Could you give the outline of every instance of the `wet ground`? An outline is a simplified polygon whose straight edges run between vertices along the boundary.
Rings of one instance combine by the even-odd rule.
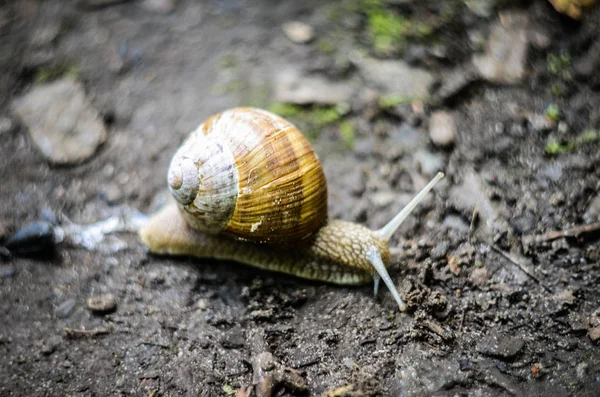
[[[600,380],[600,6],[583,12],[580,22],[559,14],[545,1],[350,2],[192,1],[24,1],[3,3],[0,14],[0,242],[0,294],[0,396],[118,395],[165,396],[271,395],[382,396],[480,395],[599,396]],[[390,274],[410,307],[402,315],[387,290],[373,298],[372,286],[342,287],[304,280],[219,261],[149,256],[134,233],[118,233],[87,249],[56,234],[70,223],[89,224],[137,209],[149,214],[167,200],[165,177],[168,161],[187,133],[212,113],[241,104],[269,108],[298,124],[314,144],[328,179],[330,217],[355,221],[377,229],[386,223],[439,168],[448,175],[391,239],[394,253]],[[39,129],[39,116],[28,120],[17,110],[29,93],[64,80],[73,96],[84,95],[96,127],[107,134],[77,141],[76,154],[92,149],[85,158],[64,158],[61,143],[45,152],[36,141],[54,136],[52,122]],[[15,232],[34,222],[41,238],[9,240]],[[282,26],[293,19],[313,28],[307,38]],[[49,107],[49,120],[64,120],[63,114]],[[101,302],[90,305],[87,299],[100,297]]]

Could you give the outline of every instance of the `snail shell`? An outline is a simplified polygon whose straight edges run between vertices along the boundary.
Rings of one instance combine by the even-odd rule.
[[[301,241],[316,233],[327,220],[327,192],[325,176],[314,150],[300,131],[291,123],[269,112],[253,108],[234,108],[210,117],[191,133],[173,157],[168,172],[168,185],[187,223],[194,229],[211,234],[223,233],[244,240],[282,244]]]

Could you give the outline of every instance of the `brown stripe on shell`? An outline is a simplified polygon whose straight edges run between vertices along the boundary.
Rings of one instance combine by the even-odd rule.
[[[327,216],[327,195],[324,175],[312,147],[297,128],[283,119],[264,111],[250,108],[238,108],[223,113],[219,120],[212,120],[212,130],[223,132],[223,138],[230,142],[239,174],[239,195],[235,211],[225,231],[240,238],[256,241],[279,243],[287,241],[297,241],[308,236],[322,226]]]

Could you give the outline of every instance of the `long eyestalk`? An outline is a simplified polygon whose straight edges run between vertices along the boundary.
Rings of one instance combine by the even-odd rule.
[[[377,273],[374,278],[374,291],[376,295],[377,293],[380,279],[382,279],[396,301],[401,311],[406,311],[406,305],[401,298],[391,278],[388,273],[379,253],[376,249],[372,249],[368,254],[367,258],[374,268]]]
[[[434,186],[438,181],[444,177],[444,173],[438,172],[436,176],[401,210],[388,224],[376,232],[381,239],[385,241],[388,241],[402,223],[417,205],[423,200],[425,196]]]
[[[444,175],[442,172],[438,172],[436,176],[386,225],[381,229],[375,232],[380,239],[387,242],[415,207],[423,200],[425,196]],[[380,280],[383,280],[397,303],[401,311],[405,311],[407,307],[401,298],[383,262],[380,253],[374,248],[368,252],[367,258],[377,272],[374,276],[374,293],[376,296],[379,288]]]

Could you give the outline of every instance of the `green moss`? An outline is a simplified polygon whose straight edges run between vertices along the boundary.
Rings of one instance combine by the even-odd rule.
[[[348,120],[344,120],[339,124],[340,133],[344,141],[348,148],[354,149],[355,145],[355,134],[354,125]]]
[[[314,105],[306,106],[302,106],[293,104],[276,102],[267,107],[268,110],[278,115],[287,119],[295,124],[305,135],[310,140],[315,140],[318,136],[323,128],[342,122],[343,118],[349,111],[348,105],[343,103],[333,106]],[[347,125],[345,129],[348,131]]]
[[[562,52],[558,54],[553,53],[548,54],[547,59],[547,66],[548,70],[551,74],[559,77],[565,80],[571,80],[571,58],[568,52]]]
[[[78,80],[81,76],[80,70],[77,66],[69,64],[64,64],[60,63],[46,67],[43,67],[38,70],[35,76],[35,81],[38,83],[43,83],[59,79],[59,78],[66,77],[74,80]]]
[[[547,143],[545,151],[549,155],[555,155],[570,152],[574,150],[575,146],[574,142],[562,142],[552,139]]]
[[[577,143],[580,144],[595,143],[599,141],[600,141],[600,135],[599,131],[594,129],[589,129],[591,130],[584,131],[577,139]]]
[[[276,102],[267,107],[267,110],[280,116],[285,118],[297,116],[301,114],[303,110],[300,106],[288,103]]]
[[[390,95],[385,95],[380,98],[378,102],[379,107],[383,109],[388,109],[401,104],[411,103],[412,99],[401,95],[395,94],[388,94]]]
[[[546,108],[545,113],[546,117],[553,121],[558,121],[560,117],[561,111],[560,113],[560,108],[555,104],[551,104]]]
[[[335,46],[331,40],[326,38],[320,38],[317,43],[317,50],[325,54],[331,54],[335,52]]]
[[[395,15],[382,9],[372,12],[367,15],[368,30],[372,40],[373,45],[376,51],[383,52],[389,52],[395,48],[404,46],[405,42],[405,36],[408,30],[408,23],[405,17]]]
[[[232,386],[227,384],[225,384],[222,386],[222,390],[228,395],[232,395],[236,392]]]
[[[238,65],[238,61],[235,55],[231,54],[226,54],[221,58],[219,62],[219,66],[222,68],[233,68],[237,66]]]

